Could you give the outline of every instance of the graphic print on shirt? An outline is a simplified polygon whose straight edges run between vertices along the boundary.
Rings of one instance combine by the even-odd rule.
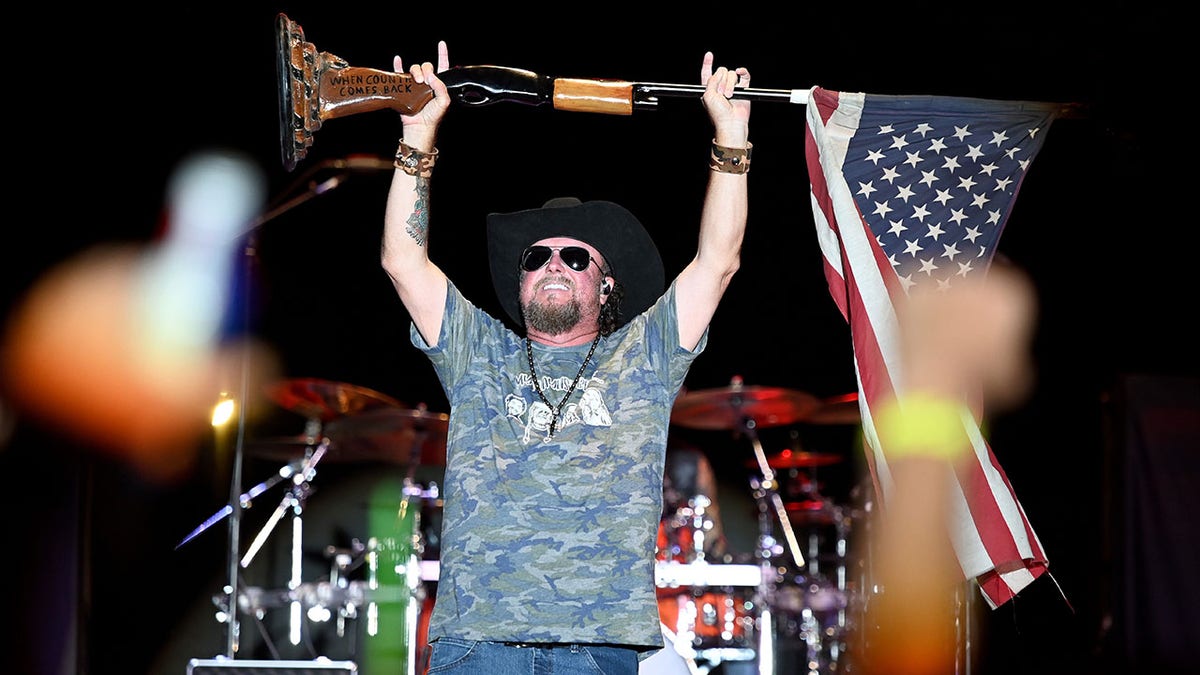
[[[505,398],[506,415],[522,424],[524,431],[522,442],[528,444],[538,435],[543,442],[550,439],[549,430],[554,417],[554,410],[541,400],[533,386],[533,379],[527,373],[519,373],[516,378],[517,385],[522,388],[523,392],[508,394]],[[555,428],[556,432],[576,423],[582,423],[591,426],[612,426],[612,417],[603,396],[604,379],[594,376],[580,381],[571,395],[572,400],[564,405]],[[571,379],[563,377],[556,378],[542,377],[540,383],[543,391],[552,402],[564,396],[571,387]]]

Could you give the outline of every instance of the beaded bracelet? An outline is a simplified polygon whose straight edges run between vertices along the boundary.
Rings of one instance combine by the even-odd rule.
[[[970,443],[965,433],[962,418],[962,404],[949,399],[919,393],[915,393],[887,402],[876,416],[875,423],[881,445],[885,454],[892,459],[918,456],[953,461],[969,451]]]
[[[431,171],[436,162],[438,152],[437,147],[428,153],[417,150],[400,140],[395,157],[394,166],[409,175],[427,178],[431,176]]]
[[[709,168],[714,171],[723,173],[744,174],[750,170],[752,143],[747,143],[747,148],[731,148],[717,144],[714,138],[712,145]]]

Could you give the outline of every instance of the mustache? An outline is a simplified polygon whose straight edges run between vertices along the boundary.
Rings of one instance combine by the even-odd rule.
[[[539,286],[543,287],[549,283],[561,283],[567,286],[571,290],[575,290],[576,286],[574,280],[564,275],[554,275],[545,277],[538,282]]]

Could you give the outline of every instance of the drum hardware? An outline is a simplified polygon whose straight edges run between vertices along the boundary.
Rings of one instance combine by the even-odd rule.
[[[285,409],[309,415],[304,435],[251,442],[247,447],[257,456],[288,461],[276,474],[241,495],[240,506],[247,509],[257,497],[281,482],[291,480],[292,486],[238,563],[241,569],[247,568],[278,523],[289,511],[293,514],[292,586],[300,584],[299,577],[304,504],[312,489],[310,484],[320,461],[348,462],[386,459],[409,464],[410,478],[419,463],[444,462],[444,446],[449,415],[429,411],[422,406],[414,410],[405,409],[399,401],[366,388],[324,380],[308,378],[288,380],[267,387],[268,394]],[[175,548],[180,547],[231,514],[233,509],[227,504],[187,535]],[[408,480],[405,496],[438,499],[437,487],[427,494]]]
[[[307,453],[301,469],[291,477],[292,486],[252,542],[239,562],[240,569],[246,569],[260,550],[279,521],[290,511],[292,515],[290,577],[288,583],[288,588],[297,588],[301,583],[303,527],[303,515],[305,503],[312,490],[310,482],[315,475],[316,467],[329,448],[329,439],[323,439],[311,453]],[[299,601],[293,601],[289,607],[289,640],[294,646],[301,643],[301,619],[303,607]],[[319,427],[319,422],[310,419],[310,427]]]
[[[275,527],[288,512],[292,512],[292,537],[290,549],[291,573],[288,583],[289,592],[302,588],[300,574],[302,559],[303,514],[305,501],[312,492],[310,482],[315,475],[317,466],[330,447],[330,440],[320,436],[321,421],[310,418],[305,437],[309,440],[303,457],[282,467],[276,475],[241,495],[240,508],[250,507],[252,498],[278,483],[289,479],[291,486],[237,564],[239,570],[247,568],[264,544]],[[270,604],[263,601],[261,593],[251,593],[252,588],[237,593],[236,608],[230,599],[234,594],[231,584],[225,589],[228,594],[214,597],[214,602],[218,607],[218,620],[233,624],[236,616],[235,609],[251,614],[261,621],[264,609]],[[289,611],[289,640],[293,646],[301,643],[301,618],[305,603],[303,598],[289,596],[287,600]],[[232,507],[226,506],[209,518],[181,541],[177,548],[232,513]],[[326,603],[310,603],[316,610],[312,615],[321,621],[329,617],[323,613]]]
[[[299,602],[306,608],[334,608],[339,607],[364,608],[371,602],[400,602],[410,593],[408,584],[381,585],[367,580],[355,580],[342,582],[327,581],[302,583],[291,589],[267,589],[251,586],[244,589],[239,600],[239,610],[256,614],[266,610],[286,607],[295,602]]]
[[[310,481],[315,475],[317,465],[327,452],[330,445],[329,439],[325,438],[302,460],[301,469],[291,475],[292,488],[285,494],[280,504],[268,519],[240,561],[241,568],[246,569],[264,543],[269,534],[289,510],[293,515],[293,565],[293,584],[301,583],[299,578],[302,532],[302,518],[305,501],[312,491]]]
[[[818,480],[803,469],[790,469],[790,501],[785,506],[800,537],[805,543],[806,565],[795,568],[780,564],[769,586],[769,603],[773,613],[774,657],[777,667],[790,672],[802,672],[808,675],[819,675],[845,670],[851,607],[851,589],[847,565],[848,541],[852,513],[820,493]]]
[[[330,561],[330,583],[342,583],[358,565],[358,561],[366,549],[366,545],[355,537],[348,548],[344,548],[332,546],[326,546],[323,552],[324,557]]]
[[[351,585],[349,577],[360,565],[361,558],[366,550],[366,545],[358,539],[353,538],[349,548],[341,548],[333,546],[327,546],[324,550],[324,557],[330,561],[329,583],[338,589],[348,589]],[[336,636],[343,639],[347,632],[347,621],[357,618],[357,606],[347,603],[342,603],[337,606]],[[330,615],[326,609],[324,616],[316,615],[311,608],[307,613],[310,621],[317,621],[328,620]]]
[[[320,424],[317,420],[310,420],[308,433],[297,438],[297,443],[302,444],[304,449],[302,457],[295,458],[280,468],[274,476],[254,486],[239,497],[239,507],[243,509],[251,507],[254,499],[279,483],[288,480],[293,482],[293,491],[284,497],[284,501],[276,511],[285,510],[284,506],[288,504],[298,505],[298,501],[310,491],[307,484],[315,474],[315,466],[329,449],[330,439],[319,436]],[[232,505],[226,505],[204,521],[180,541],[176,546],[177,550],[200,534],[233,513]],[[249,561],[244,559],[243,569]],[[247,556],[253,557],[248,551]]]
[[[656,546],[656,559],[662,561],[673,561],[682,563],[707,562],[707,538],[715,526],[714,521],[708,517],[707,510],[712,501],[704,495],[696,495],[660,521],[659,530]]]
[[[656,555],[656,583],[658,587],[660,617],[665,631],[670,634],[674,651],[689,664],[693,672],[708,672],[707,668],[701,670],[701,663],[714,667],[724,661],[746,661],[754,659],[755,604],[752,591],[761,583],[761,569],[754,565],[710,564],[706,550],[706,542],[715,525],[708,511],[713,502],[705,495],[695,495],[660,521]]]
[[[290,479],[297,473],[304,469],[309,459],[301,458],[289,463],[280,468],[276,474],[241,494],[239,498],[239,504],[242,509],[251,507],[254,499],[282,481]],[[178,543],[175,548],[178,549],[212,526],[231,515],[233,509],[231,505],[226,505],[204,521]],[[312,445],[316,441],[307,441],[308,445]]]
[[[344,462],[378,459],[390,451],[393,459],[412,463],[420,448],[420,455],[435,458],[440,454],[433,447],[444,443],[447,415],[423,410],[406,410],[400,401],[368,388],[316,378],[300,378],[281,381],[266,387],[266,394],[282,407],[307,417],[306,430],[303,435],[284,439],[270,439],[249,444],[252,454],[270,458],[280,458],[289,462],[277,475],[242,494],[241,504],[248,507],[252,499],[281,481],[291,479],[293,486],[239,562],[241,569],[248,566],[280,519],[290,510],[293,514],[293,546],[292,585],[299,584],[300,547],[304,503],[311,491],[310,481],[315,475],[316,465],[324,458]],[[233,512],[228,504],[182,540],[179,547]],[[381,429],[399,432],[400,436],[384,436]],[[366,416],[352,424],[343,420]],[[387,417],[378,417],[380,411],[391,412]],[[409,442],[396,445],[401,438]]]
[[[288,642],[294,645],[304,644],[310,653],[352,660],[364,675],[391,673],[395,675],[416,675],[420,641],[425,637],[419,633],[421,613],[430,598],[423,583],[427,579],[420,528],[420,501],[437,494],[437,490],[427,490],[407,479],[387,482],[371,493],[367,528],[369,535],[364,541],[355,537],[349,547],[326,546],[322,551],[329,562],[328,578],[314,582],[294,583],[290,579],[285,588],[244,587],[238,596],[237,611],[256,618],[267,649],[275,656],[280,651],[265,625],[268,612],[275,610],[286,613]],[[212,599],[226,612],[219,595]]]

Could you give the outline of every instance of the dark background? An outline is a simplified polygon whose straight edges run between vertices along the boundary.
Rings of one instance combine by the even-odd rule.
[[[178,163],[201,149],[234,149],[254,159],[277,200],[320,161],[357,153],[390,157],[401,127],[393,112],[380,111],[328,121],[295,171],[286,172],[279,158],[274,18],[281,10],[301,25],[315,46],[359,66],[389,70],[394,52],[410,62],[435,58],[437,39],[449,41],[452,64],[501,64],[555,76],[694,84],[704,50],[714,50],[718,64],[749,66],[755,88],[815,87],[883,94],[925,94],[1086,103],[1088,116],[1055,122],[1017,201],[999,250],[1033,276],[1041,305],[1035,351],[1039,386],[1022,406],[990,420],[991,443],[1049,557],[1051,571],[1013,601],[983,616],[974,647],[980,673],[1165,672],[1195,649],[1187,614],[1157,622],[1159,604],[1135,590],[1147,580],[1134,560],[1147,550],[1123,508],[1139,496],[1160,493],[1167,504],[1189,504],[1197,436],[1176,433],[1170,486],[1130,483],[1130,378],[1141,391],[1185,391],[1199,374],[1192,326],[1195,308],[1193,176],[1173,171],[1177,157],[1193,152],[1183,16],[1144,2],[987,4],[925,2],[811,7],[762,2],[437,5],[366,3],[190,3],[154,6],[135,16],[107,6],[20,24],[46,40],[36,78],[21,69],[14,95],[27,125],[9,131],[33,160],[14,186],[37,199],[46,215],[12,215],[24,244],[8,246],[6,310],[52,265],[105,242],[152,242],[161,227],[166,181]],[[204,442],[194,474],[165,485],[15,412],[7,411],[2,462],[16,630],[8,636],[30,672],[183,673],[188,657],[209,658],[225,650],[207,598],[219,590],[226,563],[225,523],[176,551],[180,539],[227,501],[230,466]],[[693,255],[711,130],[699,101],[672,99],[628,118],[512,105],[452,109],[443,124],[433,190],[431,256],[477,304],[499,313],[487,275],[483,230],[486,213],[527,208],[559,195],[617,200],[638,215],[657,241],[670,275]],[[445,411],[445,400],[426,360],[408,343],[408,318],[377,262],[388,173],[350,173],[341,186],[274,217],[259,228],[247,293],[250,331],[272,347],[286,378],[319,378],[373,389],[410,405]],[[727,386],[732,378],[829,397],[855,391],[849,332],[826,290],[811,218],[803,151],[804,107],[764,101],[755,105],[750,128],[755,151],[743,264],[712,324],[709,347],[687,378],[690,391]],[[762,432],[767,451],[796,447],[843,457],[822,475],[830,498],[848,502],[863,476],[853,426],[799,424]],[[1170,544],[1194,540],[1196,511],[1164,509],[1176,535],[1153,539],[1170,561],[1152,580],[1172,609],[1197,598],[1194,575],[1171,576],[1191,557]],[[708,455],[736,506],[752,450],[733,433],[678,431]],[[244,430],[250,440],[302,432],[304,419],[278,409]],[[1169,396],[1153,398],[1184,412],[1157,425],[1194,430],[1195,400]],[[245,486],[268,477],[273,465],[256,458],[245,463]],[[318,477],[334,492],[339,466]]]

